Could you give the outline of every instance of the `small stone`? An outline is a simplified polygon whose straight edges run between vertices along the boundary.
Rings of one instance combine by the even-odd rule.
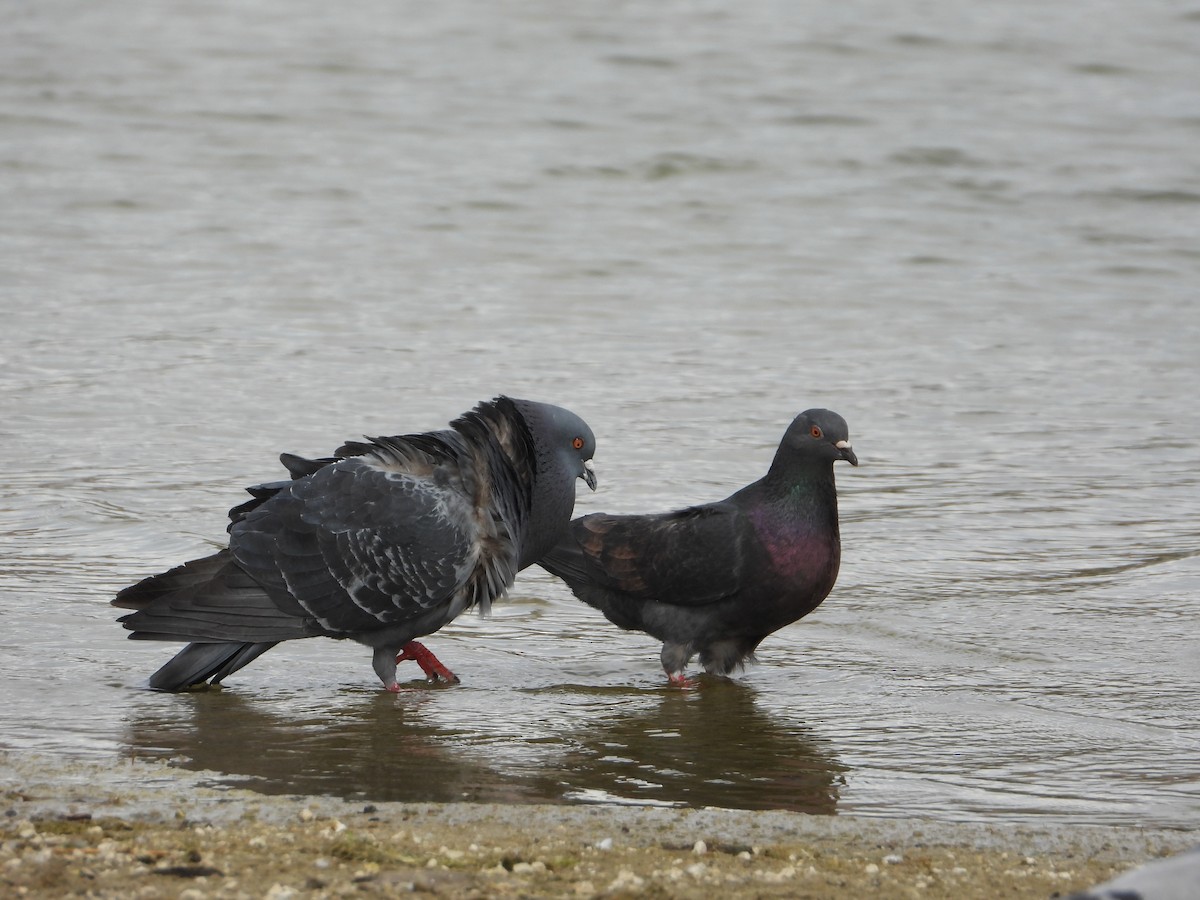
[[[750,861],[752,858],[752,854],[748,851],[742,851],[737,854],[737,859],[745,861]]]
[[[902,863],[904,861],[902,856],[898,854],[891,854],[883,857],[883,862],[888,865],[894,865]]]
[[[789,865],[775,872],[767,872],[757,875],[760,879],[769,883],[781,883],[790,880],[795,877],[796,871],[794,867]],[[814,869],[812,874],[816,874]]]
[[[613,842],[612,838],[605,838],[595,844],[596,848],[603,851],[607,851],[611,850],[613,846]]]
[[[512,874],[531,874],[533,870],[532,864],[523,861],[515,863],[512,867]]]
[[[623,890],[636,890],[641,888],[644,884],[644,879],[638,876],[629,869],[621,869],[618,873],[617,877],[611,882],[608,888],[608,892],[615,892]]]
[[[685,869],[685,871],[692,877],[696,879],[702,878],[707,871],[707,867],[702,863],[695,863]]]
[[[865,866],[864,870],[867,875],[876,875],[879,873],[880,869],[878,865],[873,863],[870,863]]]
[[[315,818],[315,814],[309,808],[305,807],[300,810],[298,814],[299,819],[303,822],[310,822]]]
[[[708,852],[708,848],[706,842],[702,840],[697,840],[692,847],[692,853],[699,855],[703,855]]]

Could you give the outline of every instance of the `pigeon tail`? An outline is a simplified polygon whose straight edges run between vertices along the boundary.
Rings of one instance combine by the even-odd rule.
[[[190,643],[150,677],[149,686],[155,690],[167,692],[179,692],[210,680],[214,684],[251,662],[274,646],[275,642],[251,643]]]
[[[118,620],[132,633],[129,638],[140,640],[180,640],[206,642],[263,643],[312,636],[308,618],[285,609],[238,565],[227,549],[210,556],[188,562],[159,575],[149,577],[121,591],[111,603],[115,606],[135,611]]]

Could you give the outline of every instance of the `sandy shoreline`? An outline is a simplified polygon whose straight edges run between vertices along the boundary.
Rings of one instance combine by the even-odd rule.
[[[127,762],[112,766],[10,752],[0,754],[4,817],[0,821],[0,894],[29,897],[214,897],[387,896],[414,890],[452,897],[865,897],[980,898],[1065,896],[1151,859],[1195,845],[1192,832],[1090,827],[989,826],[714,809],[472,804],[351,803],[324,797],[271,797],[242,790],[203,787],[203,776],[158,763]]]

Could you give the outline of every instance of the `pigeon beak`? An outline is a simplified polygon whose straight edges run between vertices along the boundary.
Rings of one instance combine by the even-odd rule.
[[[597,487],[597,478],[594,469],[593,460],[589,459],[583,462],[583,466],[584,470],[581,476],[585,481],[591,490],[595,491]]]
[[[853,451],[849,441],[838,441],[834,446],[841,451],[843,459],[847,460],[853,466],[858,466],[858,459]]]

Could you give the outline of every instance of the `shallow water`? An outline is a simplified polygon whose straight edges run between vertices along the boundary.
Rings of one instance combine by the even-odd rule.
[[[119,18],[98,6],[50,1],[12,13],[0,57],[0,426],[8,471],[0,490],[1,746],[101,758],[162,757],[270,792],[318,791],[358,798],[689,804],[965,820],[1200,826],[1200,417],[1196,413],[1200,207],[1200,13],[1183,3],[987,6],[672,4],[359,5],[354,11],[268,0],[181,10],[136,5]],[[718,498],[762,474],[787,423],[802,408],[827,405],[847,417],[861,468],[839,467],[845,561],[837,588],[817,613],[763,642],[757,667],[690,692],[666,690],[650,638],[618,632],[539,569],[529,569],[491,619],[463,618],[428,641],[463,684],[380,693],[362,647],[319,640],[279,647],[212,693],[168,697],[136,689],[172,648],[126,642],[107,600],[132,580],[210,550],[243,486],[278,476],[277,452],[326,453],[348,436],[430,429],[499,391],[570,405],[598,432],[600,488],[578,510],[648,511]]]

